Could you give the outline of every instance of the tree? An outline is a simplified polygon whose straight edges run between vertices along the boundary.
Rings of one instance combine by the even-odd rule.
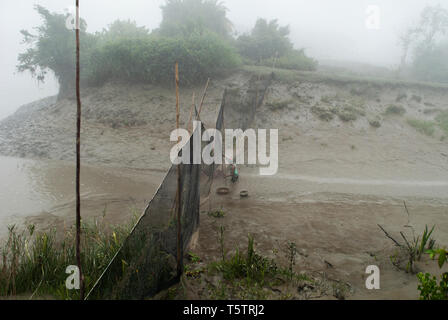
[[[133,39],[144,38],[149,36],[149,31],[144,27],[138,27],[135,21],[127,20],[117,20],[110,24],[107,29],[103,29],[101,36],[102,40],[111,41],[119,39]]]
[[[158,33],[163,36],[174,37],[182,37],[189,36],[193,34],[202,34],[207,31],[215,33],[225,38],[229,38],[232,30],[232,24],[227,17],[227,10],[223,4],[217,0],[167,0],[165,4],[161,7],[163,18]]]
[[[399,41],[403,50],[401,61],[401,68],[405,67],[408,56],[412,49],[415,55],[421,54],[426,51],[431,51],[448,32],[448,11],[439,5],[435,6],[429,6],[425,7],[420,16],[419,23],[414,27],[409,28],[400,38]]]
[[[427,47],[420,47],[416,50],[413,61],[413,73],[420,79],[426,81],[448,82],[448,38],[447,40],[436,45],[431,46]]]
[[[264,19],[258,19],[250,35],[243,35],[238,38],[237,45],[240,52],[244,56],[255,61],[262,61],[260,60],[276,57],[283,57],[293,50],[293,46],[289,38],[290,31],[288,26],[280,27],[277,20],[268,21]]]
[[[48,9],[36,4],[35,9],[41,17],[43,21],[42,25],[36,28],[37,34],[33,34],[25,30],[20,31],[24,38],[23,42],[31,46],[23,53],[19,54],[17,68],[19,72],[29,71],[39,81],[44,81],[49,70],[53,71],[60,85],[59,97],[66,96],[69,92],[72,93],[75,85],[75,36],[74,32],[66,27],[66,22],[70,15],[64,14],[51,13]],[[86,32],[86,21],[80,20],[80,32],[84,39],[83,43],[85,47],[89,45],[89,39],[91,39]]]

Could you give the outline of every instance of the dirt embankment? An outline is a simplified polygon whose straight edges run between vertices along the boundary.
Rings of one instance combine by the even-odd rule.
[[[448,90],[434,86],[397,84],[363,81],[334,79],[330,77],[302,76],[296,78],[280,74],[268,89],[262,107],[258,109],[253,127],[279,129],[281,168],[301,172],[294,169],[299,163],[301,168],[311,166],[310,171],[320,172],[320,164],[324,163],[343,168],[348,174],[359,169],[357,163],[378,168],[386,176],[395,172],[396,167],[389,173],[390,164],[397,163],[400,168],[414,165],[424,171],[417,172],[411,167],[412,172],[423,177],[432,172],[443,171],[448,158],[447,140],[443,140],[448,134],[437,127],[432,137],[425,136],[407,123],[408,119],[432,120],[440,113],[448,110]],[[172,90],[148,85],[133,85],[110,83],[100,88],[91,88],[83,92],[83,111],[82,158],[89,163],[146,169],[166,169],[169,164],[168,158],[170,146],[169,135],[175,126],[175,98]],[[0,154],[28,158],[72,160],[74,156],[75,101],[67,99],[57,101],[53,96],[22,107],[14,114],[0,122]],[[212,81],[207,94],[201,118],[209,126],[213,127],[225,88],[236,91],[250,87],[250,79],[263,71],[246,70],[237,73],[227,79]],[[181,89],[181,121],[185,128],[190,114],[193,91],[198,106],[203,87]],[[404,109],[404,113],[396,114],[387,112],[392,105]],[[361,167],[362,176],[370,175]]]

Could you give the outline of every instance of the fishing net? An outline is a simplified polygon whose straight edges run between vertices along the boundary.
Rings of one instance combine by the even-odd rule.
[[[162,183],[137,223],[124,243],[89,293],[87,299],[96,300],[123,299],[132,300],[149,298],[178,281],[183,265],[183,256],[199,226],[199,213],[201,202],[201,198],[206,199],[210,195],[214,180],[220,166],[216,164],[182,164],[172,166],[167,173]],[[241,90],[225,90],[216,123],[216,129],[222,132],[223,136],[226,128],[240,128],[245,130],[253,123],[257,107],[263,102],[264,96],[273,77],[255,77],[250,80],[246,88]],[[181,193],[180,208],[181,214],[180,257],[177,253],[178,245],[177,201],[178,179],[178,166],[180,170],[179,189]],[[190,163],[193,163],[193,135],[184,148],[190,148]],[[204,125],[195,129],[204,132]],[[201,141],[202,147],[209,143]],[[200,119],[196,110],[196,120]]]
[[[178,236],[176,203],[178,179],[178,165],[173,165],[168,172],[158,190],[134,228],[118,252],[88,295],[88,299],[142,299],[151,297],[161,290],[168,287],[176,282],[179,276],[177,266],[177,240]],[[180,203],[181,217],[181,244],[180,267],[182,268],[184,252],[188,246],[193,234],[197,231],[199,224],[200,186],[200,165],[188,164],[179,165],[181,174],[180,181],[181,199]],[[192,143],[191,137],[185,148],[190,148],[190,155],[193,156]]]

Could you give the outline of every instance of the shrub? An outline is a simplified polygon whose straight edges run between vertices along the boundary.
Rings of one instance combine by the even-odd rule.
[[[116,20],[107,27],[109,28],[103,30],[101,34],[99,34],[99,39],[102,41],[112,41],[118,39],[126,39],[145,38],[149,36],[149,31],[144,27],[138,27],[135,21],[127,20]]]
[[[329,122],[330,121],[334,119],[334,113],[327,108],[318,106],[314,106],[311,108],[311,112],[315,115],[321,120]]]
[[[25,30],[20,31],[24,38],[23,42],[29,46],[24,53],[19,54],[18,59],[17,71],[22,72],[28,71],[39,81],[44,82],[49,71],[51,70],[59,81],[60,87],[60,95],[64,95],[75,86],[75,36],[73,32],[66,27],[67,14],[62,14],[52,13],[42,6],[36,5],[35,9],[43,21],[42,25],[35,29],[37,33],[33,34]],[[89,52],[96,40],[95,36],[86,32],[86,24],[84,20],[80,20],[80,34],[83,40],[81,46],[84,53]],[[81,55],[81,66],[85,67],[87,63],[85,54]]]
[[[418,132],[422,133],[428,136],[432,136],[434,134],[435,130],[435,124],[433,121],[429,121],[414,119],[408,119],[407,121],[409,125],[410,125],[415,128]]]
[[[293,103],[292,102],[291,100],[282,100],[278,101],[275,101],[266,103],[266,106],[270,107],[270,109],[274,111],[277,110],[282,110],[288,108],[289,104]]]
[[[418,289],[420,292],[420,300],[448,300],[448,271],[442,274],[439,284],[437,284],[437,278],[429,273],[424,274],[420,272],[417,276],[419,282]],[[432,249],[427,251],[433,260],[437,254],[438,256],[438,262],[439,268],[442,268],[447,261],[448,251],[444,249]]]
[[[422,274],[424,273],[418,273],[417,277],[419,281],[418,289],[420,292],[420,300],[448,300],[448,273],[443,274],[439,284],[437,284],[437,278],[428,273]]]
[[[162,38],[130,39],[122,39],[110,42],[93,52],[91,58],[92,63],[89,78],[94,84],[100,84],[110,79],[120,79],[132,82],[142,82],[158,84],[170,84],[174,82],[174,64],[179,61],[180,79],[182,84],[189,85],[203,81],[210,77],[218,76],[225,71],[236,67],[241,61],[230,46],[223,42],[216,35],[208,34],[203,36],[193,36],[186,39]]]
[[[276,20],[268,21],[264,19],[258,19],[251,33],[241,36],[237,39],[236,44],[239,52],[245,60],[246,64],[253,64],[272,67],[274,65],[280,68],[285,69],[313,71],[317,68],[317,61],[306,56],[304,50],[295,50],[289,38],[289,27],[281,27]]]
[[[283,57],[293,49],[293,46],[288,36],[290,32],[288,27],[280,27],[277,20],[268,21],[264,19],[258,19],[250,35],[242,35],[237,40],[237,47],[241,55],[254,61],[262,61],[266,59],[277,57]]]
[[[305,71],[313,71],[317,69],[318,62],[311,58],[306,56],[304,50],[293,50],[285,56],[281,57],[276,60],[275,66],[282,69],[300,70]],[[263,63],[265,66],[269,66],[269,62],[265,60]],[[272,59],[270,62],[272,63]]]
[[[346,110],[344,110],[340,112],[339,111],[338,115],[341,121],[348,122],[357,120],[357,116],[356,113],[351,112]]]
[[[381,124],[380,120],[376,119],[371,119],[373,120],[369,120],[370,127],[371,126],[375,128],[380,128],[381,126]]]
[[[202,34],[205,32],[212,32],[224,38],[228,38],[232,29],[232,24],[227,17],[227,9],[221,2],[214,0],[167,0],[165,4],[161,7],[162,11],[162,21],[158,33],[163,36],[174,37],[187,37],[196,34]]]
[[[117,20],[101,33],[92,34],[86,33],[86,23],[81,21],[81,40],[81,80],[83,84],[101,84],[111,79],[119,79],[130,82],[140,82],[165,84],[174,82],[174,64],[179,61],[181,83],[187,85],[202,82],[208,78],[220,76],[225,70],[231,69],[239,65],[240,59],[235,50],[228,42],[212,31],[203,30],[199,33],[195,33],[177,38],[165,38],[152,35],[143,27],[138,27],[135,22]],[[37,28],[38,33],[34,35],[26,31],[22,31],[26,43],[30,45],[26,52],[19,55],[18,72],[30,71],[39,81],[44,81],[46,75],[49,70],[53,71],[59,81],[61,96],[74,91],[75,67],[75,48],[74,33],[66,28],[65,23],[68,16],[63,14],[51,13],[46,9],[40,6],[35,7],[43,20],[43,24]],[[205,4],[213,7],[213,1],[191,0],[184,2],[195,2]],[[170,6],[176,1],[169,1]]]
[[[406,113],[406,109],[404,107],[397,105],[389,105],[386,110],[385,113],[387,115],[402,115]]]
[[[445,111],[441,113],[436,117],[436,121],[437,123],[443,131],[444,130],[447,134],[448,132],[448,111]]]

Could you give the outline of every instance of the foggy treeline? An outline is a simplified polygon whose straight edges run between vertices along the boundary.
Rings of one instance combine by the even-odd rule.
[[[153,1],[143,4],[138,1],[110,4],[100,0],[83,4],[81,14],[83,20],[82,39],[83,84],[95,85],[114,77],[136,81],[167,83],[171,81],[172,75],[162,72],[181,56],[185,59],[185,84],[196,82],[246,64],[253,64],[309,71],[330,64],[346,67],[353,67],[352,62],[362,62],[387,67],[389,71],[380,73],[380,68],[374,69],[378,74],[413,78],[417,80],[448,82],[446,60],[448,49],[447,32],[447,10],[436,1],[425,3],[421,1],[397,1],[392,5],[383,1],[378,1],[378,28],[369,29],[366,21],[376,13],[366,10],[370,4],[355,1],[320,1],[314,4],[304,1],[257,2],[213,1],[190,0],[178,1]],[[73,32],[65,27],[66,20],[74,12],[66,9],[73,5],[70,1],[64,2],[40,1],[36,7],[31,3],[18,8],[3,4],[2,15],[11,10],[20,10],[34,17],[31,24],[17,23],[2,31],[9,42],[15,44],[5,55],[9,59],[3,59],[7,65],[2,95],[11,92],[7,87],[30,87],[22,97],[14,97],[10,94],[3,99],[0,116],[18,107],[17,101],[29,100],[55,92],[54,74],[62,94],[72,86],[74,53],[73,46]],[[151,51],[162,42],[167,53]],[[27,70],[40,82],[30,81],[29,73],[20,73]],[[97,16],[91,13],[95,11],[103,13]],[[194,67],[194,61],[202,61]],[[164,61],[156,59],[164,56]],[[148,59],[155,63],[147,64]],[[36,95],[37,87],[41,93]],[[182,54],[183,49],[188,55]]]

